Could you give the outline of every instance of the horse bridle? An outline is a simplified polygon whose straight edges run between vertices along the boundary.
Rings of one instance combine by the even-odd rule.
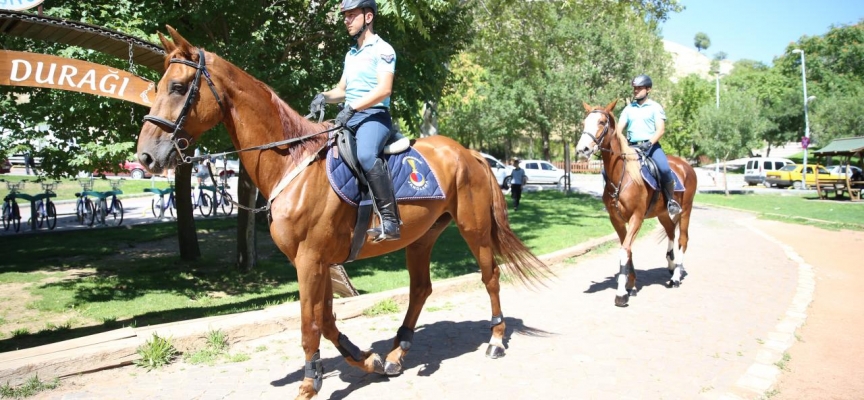
[[[611,149],[604,149],[602,146],[602,142],[609,130],[609,125],[610,117],[608,113],[604,110],[592,110],[589,114],[599,113],[607,117],[602,133],[598,136],[596,136],[590,132],[583,130],[582,135],[588,135],[592,140],[598,147],[602,151],[611,151]]]
[[[202,75],[204,76],[210,89],[219,105],[223,116],[225,115],[225,109],[220,97],[217,92],[214,84],[206,67],[204,50],[198,48],[199,56],[199,61],[197,64],[188,60],[177,58],[172,58],[168,63],[177,63],[186,65],[196,69],[195,75],[188,93],[183,107],[175,122],[171,122],[158,116],[148,114],[142,119],[146,122],[151,122],[172,132],[170,139],[178,153],[181,160],[186,163],[191,163],[191,157],[183,157],[183,152],[193,144],[194,138],[187,132],[183,128],[187,115],[194,101],[195,96],[198,94],[200,81]]]

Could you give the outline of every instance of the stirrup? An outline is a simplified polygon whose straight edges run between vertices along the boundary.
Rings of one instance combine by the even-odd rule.
[[[669,200],[667,204],[667,209],[669,216],[673,218],[682,212],[682,209],[680,205],[674,200]]]

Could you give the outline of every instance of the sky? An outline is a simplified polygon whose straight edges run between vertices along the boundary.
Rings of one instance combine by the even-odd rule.
[[[703,53],[710,57],[722,50],[732,62],[745,59],[760,61],[769,66],[773,64],[773,58],[782,54],[790,42],[796,42],[803,36],[821,36],[828,32],[831,26],[856,24],[864,18],[864,0],[679,0],[686,9],[679,13],[673,13],[661,27],[663,39],[694,48],[694,36],[699,32],[704,32],[710,38],[711,44]]]

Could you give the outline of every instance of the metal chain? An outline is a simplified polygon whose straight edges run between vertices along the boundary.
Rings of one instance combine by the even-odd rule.
[[[136,75],[136,66],[134,62],[134,49],[132,40],[128,40],[129,46],[128,58],[129,64],[129,71],[132,75]],[[134,113],[134,103],[130,105],[130,118],[131,126],[135,127],[136,123]]]

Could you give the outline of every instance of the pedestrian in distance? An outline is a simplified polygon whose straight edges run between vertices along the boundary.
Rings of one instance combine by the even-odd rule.
[[[356,42],[346,54],[342,76],[336,87],[328,91],[317,94],[310,105],[310,111],[316,113],[328,103],[344,102],[344,106],[335,119],[336,124],[349,128],[356,133],[357,156],[369,185],[381,225],[366,231],[375,241],[400,239],[400,224],[394,190],[385,161],[381,156],[386,141],[391,135],[392,121],[389,109],[397,56],[392,46],[374,32],[374,23],[379,15],[375,0],[342,0],[341,12],[348,35]]]
[[[519,206],[522,194],[523,185],[525,182],[525,171],[521,168],[519,159],[514,159],[513,163],[514,169],[511,174],[511,196],[513,200],[514,204],[514,211],[518,211]]]
[[[620,135],[626,129],[629,145],[633,148],[654,160],[658,168],[661,182],[660,186],[667,203],[667,209],[669,216],[673,218],[681,213],[681,207],[673,198],[675,185],[673,173],[670,168],[667,158],[659,142],[665,131],[665,111],[661,105],[648,97],[653,85],[651,78],[643,74],[634,78],[631,83],[633,90],[633,101],[624,108],[619,119],[616,133]]]

